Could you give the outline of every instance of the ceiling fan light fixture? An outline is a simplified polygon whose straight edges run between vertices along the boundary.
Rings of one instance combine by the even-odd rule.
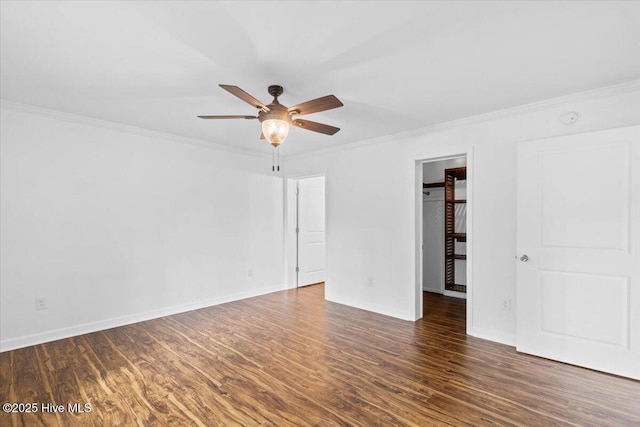
[[[301,103],[289,108],[279,103],[278,98],[283,92],[282,86],[272,85],[268,87],[268,92],[275,98],[267,106],[237,86],[219,84],[220,87],[247,103],[260,110],[257,116],[249,115],[201,115],[197,117],[204,119],[257,119],[261,123],[262,131],[261,139],[267,139],[270,144],[276,148],[286,139],[292,123],[301,128],[327,135],[333,135],[340,130],[339,128],[307,120],[300,120],[292,117],[329,110],[343,106],[342,102],[333,95],[329,95]]]
[[[278,119],[269,119],[262,121],[262,131],[265,137],[269,143],[275,147],[279,146],[286,138],[288,134],[290,125],[287,121]]]

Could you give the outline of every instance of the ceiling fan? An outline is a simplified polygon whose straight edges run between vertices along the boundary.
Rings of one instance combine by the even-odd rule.
[[[274,98],[270,104],[265,105],[237,86],[220,84],[219,86],[249,104],[260,110],[257,116],[249,115],[202,115],[197,117],[204,119],[258,119],[262,125],[262,133],[259,139],[267,139],[272,146],[278,147],[288,135],[290,125],[304,129],[328,135],[332,135],[341,130],[336,127],[320,123],[298,118],[300,116],[332,109],[343,106],[342,102],[333,95],[329,95],[302,103],[291,107],[287,107],[279,103],[278,98],[283,92],[282,86],[272,85],[268,87],[268,91]]]

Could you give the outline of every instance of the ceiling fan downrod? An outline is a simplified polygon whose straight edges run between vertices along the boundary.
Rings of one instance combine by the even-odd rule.
[[[277,99],[279,96],[283,94],[283,87],[279,85],[272,85],[268,87],[268,93],[274,97],[274,99],[273,103],[279,103]]]

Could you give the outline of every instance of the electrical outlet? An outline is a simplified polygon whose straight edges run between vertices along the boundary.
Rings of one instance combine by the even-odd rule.
[[[40,298],[35,298],[35,310],[42,310],[47,309],[47,301],[45,297],[38,297]]]
[[[253,269],[248,269],[248,272],[247,273],[249,278],[253,277]]]
[[[509,298],[503,298],[502,301],[501,306],[502,310],[506,311],[510,311],[511,309],[511,299]]]
[[[374,279],[370,277],[368,279],[368,287],[372,287],[376,286],[374,284]]]

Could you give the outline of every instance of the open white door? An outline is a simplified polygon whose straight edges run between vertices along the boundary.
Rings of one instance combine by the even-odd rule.
[[[325,176],[301,179],[298,183],[298,245],[297,268],[298,276],[297,285],[302,286],[324,282],[326,278],[326,254],[325,231]]]
[[[630,127],[521,143],[519,147],[518,164],[517,350],[523,352],[640,380],[640,126]]]

